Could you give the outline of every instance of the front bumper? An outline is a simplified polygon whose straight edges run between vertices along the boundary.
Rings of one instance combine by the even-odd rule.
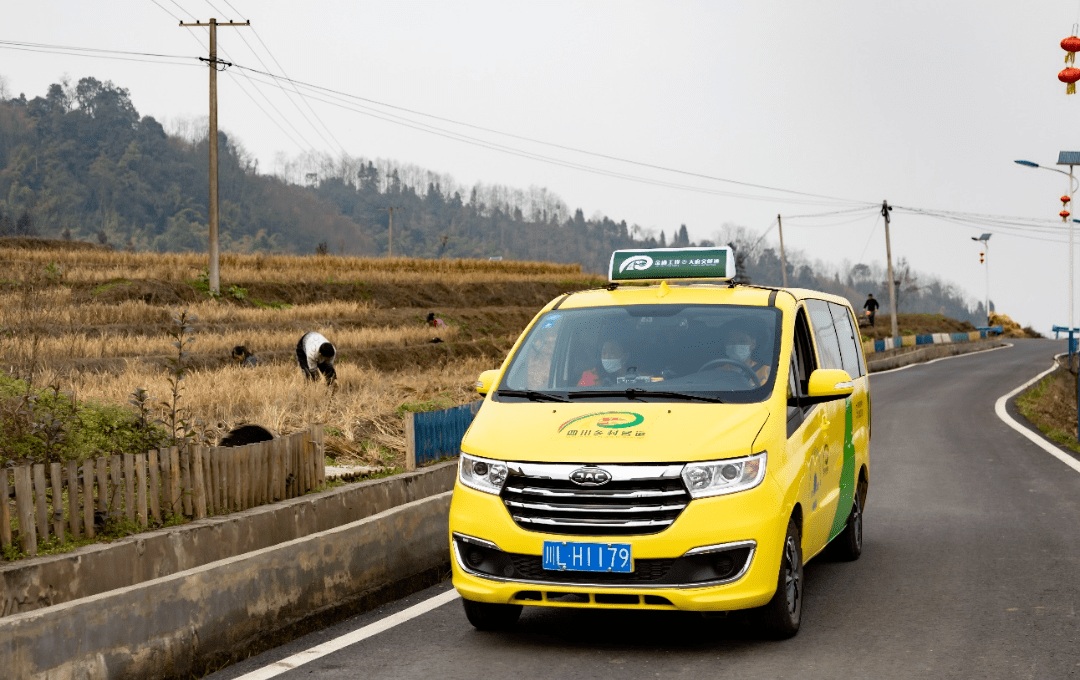
[[[692,501],[670,527],[660,533],[640,536],[568,536],[524,530],[513,521],[499,497],[456,484],[450,514],[453,584],[465,599],[483,602],[570,607],[671,609],[719,611],[749,608],[766,604],[775,593],[781,548],[787,525],[786,513],[781,519],[782,500],[769,481],[747,492]],[[631,543],[635,565],[634,574],[626,575],[541,570],[540,565],[544,540]],[[736,562],[734,571],[722,575],[708,569],[716,555],[727,554]]]

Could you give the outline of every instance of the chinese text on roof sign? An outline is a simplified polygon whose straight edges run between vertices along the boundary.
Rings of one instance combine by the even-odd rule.
[[[735,276],[734,256],[730,247],[717,248],[689,248],[667,249],[623,250],[615,251],[612,256],[609,271],[609,282],[628,281],[688,279],[702,279],[728,281]]]

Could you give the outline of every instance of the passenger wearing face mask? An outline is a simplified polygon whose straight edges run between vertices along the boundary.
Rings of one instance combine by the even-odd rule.
[[[618,341],[610,340],[602,345],[600,367],[587,370],[583,373],[577,386],[593,386],[601,384],[613,384],[618,377],[625,375],[629,358],[629,354]]]
[[[756,344],[754,337],[746,330],[741,327],[730,332],[727,336],[724,344],[725,358],[743,363],[755,373],[761,385],[769,378],[770,366],[756,361],[754,357],[754,351]],[[735,367],[720,365],[721,370],[740,370]]]

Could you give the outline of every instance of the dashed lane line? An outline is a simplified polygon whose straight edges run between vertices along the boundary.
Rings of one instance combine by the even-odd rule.
[[[310,662],[340,650],[433,610],[458,598],[457,590],[451,589],[378,621],[343,635],[241,676],[235,680],[266,680],[277,676]]]

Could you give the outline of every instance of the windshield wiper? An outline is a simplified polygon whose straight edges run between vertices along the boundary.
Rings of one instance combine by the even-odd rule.
[[[647,390],[640,388],[630,388],[623,390],[577,391],[567,393],[568,399],[596,397],[624,397],[628,399],[638,399],[643,396],[662,397],[693,401],[702,401],[712,403],[726,403],[721,399],[679,392]]]
[[[497,391],[498,396],[503,396],[527,398],[531,401],[542,401],[565,402],[567,400],[557,395],[531,390],[513,390],[501,389]]]

